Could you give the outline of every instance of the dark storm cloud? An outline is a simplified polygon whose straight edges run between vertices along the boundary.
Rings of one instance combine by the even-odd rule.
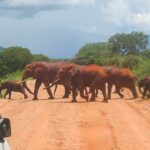
[[[28,17],[33,16],[39,12],[44,11],[51,10],[64,9],[72,7],[76,7],[81,5],[92,4],[96,1],[94,0],[54,0],[56,1],[52,0],[0,0],[0,15],[7,16],[13,16],[21,18],[22,17]]]

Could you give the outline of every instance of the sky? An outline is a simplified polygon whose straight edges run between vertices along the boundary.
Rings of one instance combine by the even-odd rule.
[[[103,42],[107,41],[109,37],[117,33],[129,33],[133,31],[142,32],[146,34],[150,34],[150,0],[0,0],[0,46],[5,47],[15,46],[19,46],[29,48],[32,53],[37,54],[42,54],[46,55],[51,58],[71,58],[75,56],[81,47],[88,43],[99,42]]]

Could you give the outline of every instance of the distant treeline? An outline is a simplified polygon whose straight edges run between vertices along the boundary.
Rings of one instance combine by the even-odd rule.
[[[79,64],[85,65],[86,64],[96,64],[105,66],[112,65],[120,67],[126,67],[130,69],[140,78],[144,76],[150,75],[150,49],[147,49],[148,43],[148,36],[141,32],[132,32],[128,34],[122,33],[118,33],[110,37],[107,42],[90,43],[83,46],[76,55],[73,59],[72,62]]]
[[[54,61],[54,59],[51,59],[46,56],[45,56],[42,54],[32,54],[29,49],[20,47],[11,47],[7,48],[3,48],[3,50],[1,47],[0,54],[0,78],[5,76],[11,73],[13,73],[19,70],[24,70],[22,69],[26,66],[25,65],[35,61]]]
[[[106,65],[104,66],[112,65],[120,67],[126,67],[132,70],[140,78],[144,76],[150,75],[150,49],[147,49],[148,43],[148,36],[141,32],[132,32],[128,34],[122,33],[118,33],[110,37],[107,42],[88,43],[81,47],[77,54],[71,59],[61,59],[61,61],[68,61],[82,65],[91,64]],[[23,70],[26,64],[36,61],[46,61],[50,62],[55,61],[60,61],[60,59],[56,59],[50,58],[42,54],[32,54],[30,50],[26,48],[18,47],[14,47],[4,48],[0,47],[0,78],[4,77],[9,74],[13,73],[19,70]]]

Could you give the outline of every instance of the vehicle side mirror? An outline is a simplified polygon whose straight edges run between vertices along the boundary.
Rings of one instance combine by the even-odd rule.
[[[11,127],[10,120],[7,118],[0,118],[0,138],[3,138],[11,136]]]

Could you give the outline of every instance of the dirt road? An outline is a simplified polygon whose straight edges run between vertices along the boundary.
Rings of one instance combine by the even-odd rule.
[[[23,96],[19,93],[12,93],[12,101],[6,100],[0,100],[0,113],[5,117],[9,117],[12,122],[12,136],[7,139],[11,146],[12,150],[150,150],[150,101],[143,101],[139,98],[135,100],[128,100],[131,96],[129,91],[124,91],[126,98],[122,99],[118,99],[117,95],[113,94],[113,99],[107,103],[101,103],[102,98],[100,94],[96,102],[87,102],[79,97],[78,98],[78,103],[70,103],[71,98],[65,99],[61,99],[64,91],[60,85],[56,95],[56,100],[47,100],[47,93],[41,88],[39,92],[39,96],[40,100],[36,101],[31,100],[32,96],[31,94],[27,100],[23,100]],[[30,88],[33,88],[33,82],[30,82]]]

